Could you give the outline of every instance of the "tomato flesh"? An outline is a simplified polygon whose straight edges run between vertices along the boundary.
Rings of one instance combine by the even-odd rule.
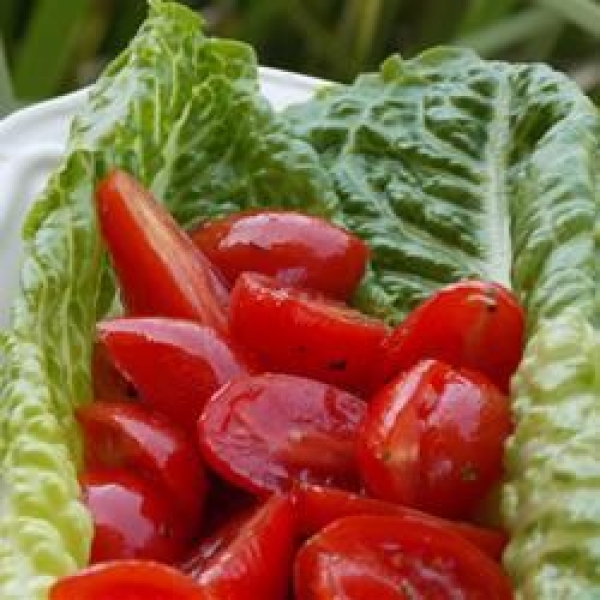
[[[93,566],[61,579],[53,585],[49,592],[49,600],[206,600],[205,596],[193,581],[175,569],[156,562],[137,560],[121,560]]]
[[[366,244],[351,233],[320,218],[292,212],[266,210],[237,214],[209,222],[192,233],[192,238],[197,246],[220,270],[232,286],[241,273],[250,271],[272,276],[280,283],[292,286],[310,288],[344,301],[351,297],[363,275],[369,254]]]
[[[227,300],[227,290],[220,275],[198,249],[165,209],[130,175],[121,171],[112,171],[100,182],[96,190],[97,211],[102,237],[109,251],[113,266],[118,278],[125,305],[131,314],[142,315],[168,316],[192,320],[211,326],[220,331],[228,329],[225,307]]]
[[[206,599],[216,599],[255,600],[260,599],[285,600],[291,574],[296,531],[293,505],[289,497],[274,495],[245,522],[238,530],[237,535],[211,558],[195,579],[206,595]]]
[[[118,467],[137,474],[161,487],[185,515],[188,533],[193,536],[199,527],[207,488],[206,479],[198,451],[190,439],[172,425],[156,414],[151,414],[141,406],[130,403],[104,403],[90,403],[77,411],[77,418],[84,435],[85,464],[87,469]]]
[[[120,559],[146,559],[169,563],[180,560],[187,548],[185,524],[172,505],[152,484],[121,469],[97,469],[84,472],[81,478],[83,500],[91,514],[94,524],[94,532],[90,560],[92,564]]]
[[[342,490],[312,485],[302,484],[294,487],[293,496],[297,512],[298,528],[303,537],[311,537],[332,523],[342,518],[352,516],[390,516],[409,517],[439,524],[459,535],[477,547],[485,554],[495,560],[500,561],[507,541],[506,535],[502,532],[456,521],[447,521],[426,513],[400,505],[346,492]]]
[[[429,360],[421,362],[384,389],[373,399],[360,431],[358,445],[358,460],[362,477],[371,493],[381,498],[417,507],[437,515],[454,518],[467,517],[472,513],[501,478],[504,444],[512,428],[509,401],[489,380],[478,374],[457,371],[442,362]]]
[[[236,349],[228,338],[211,328],[188,321],[167,318],[147,317],[143,318],[121,318],[103,321],[97,325],[98,339],[106,348],[112,360],[121,373],[134,385],[143,402],[195,436],[196,423],[208,398],[227,382],[253,370],[246,356]]]
[[[309,540],[296,556],[294,581],[297,600],[365,600],[373,598],[389,600],[410,600],[414,598],[426,598],[430,600],[446,600],[450,598],[462,598],[472,600],[506,600],[512,597],[509,583],[499,566],[459,536],[439,525],[406,517],[373,517],[361,516],[340,519]]]
[[[288,490],[296,480],[356,489],[358,481],[355,459],[356,432],[365,412],[365,403],[355,396],[326,384],[294,376],[273,374],[266,374],[237,380],[223,388],[210,399],[198,424],[200,447],[206,462],[227,481],[251,492],[261,495]]]
[[[389,331],[383,323],[365,316],[341,304],[331,301],[316,293],[284,286],[276,283],[272,278],[246,273],[239,277],[231,295],[230,322],[232,334],[243,345],[255,353],[266,370],[304,376],[335,385],[356,393],[365,393],[369,388],[369,382],[379,348]]]
[[[452,366],[480,372],[485,375],[505,393],[509,390],[510,379],[518,366],[522,356],[524,340],[524,311],[510,292],[497,283],[478,281],[463,281],[443,288],[411,312],[384,343],[377,371],[376,384],[380,385],[389,381],[397,375],[413,366],[422,359],[438,359]]]

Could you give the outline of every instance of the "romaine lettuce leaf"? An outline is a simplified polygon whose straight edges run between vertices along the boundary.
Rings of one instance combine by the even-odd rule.
[[[510,482],[504,489],[504,511],[511,534],[511,541],[505,556],[505,562],[522,597],[540,599],[600,598],[600,462],[598,455],[600,424],[600,340],[597,332],[577,310],[566,310],[557,318],[543,322],[530,342],[514,386],[514,410],[517,421],[516,431],[508,446],[507,465]]]
[[[596,109],[571,80],[543,65],[517,65],[483,61],[467,50],[434,49],[412,60],[388,59],[378,74],[362,76],[351,86],[334,86],[319,93],[313,101],[288,109],[285,116],[293,133],[311,142],[333,174],[340,201],[339,219],[363,236],[373,249],[372,271],[356,302],[363,308],[395,321],[440,285],[465,277],[485,277],[512,287],[525,305],[531,339],[514,391],[515,434],[507,450],[508,481],[504,491],[506,524],[512,535],[505,561],[520,598],[600,598],[600,453],[600,347],[594,328],[598,323],[599,256],[598,249],[600,121]]]
[[[599,121],[596,109],[571,80],[543,65],[517,65],[484,61],[468,50],[438,47],[412,60],[388,58],[378,74],[360,76],[352,86],[333,86],[320,92],[313,101],[287,109],[285,116],[293,133],[311,142],[334,177],[342,213],[338,218],[368,240],[373,252],[372,273],[357,300],[363,309],[397,320],[439,286],[466,277],[485,277],[513,287],[525,303],[532,328],[541,316],[556,314],[565,306],[576,304],[589,316],[595,310],[596,292],[594,230],[598,206],[597,178]]]
[[[256,59],[252,50],[242,43],[205,38],[198,16],[182,6],[157,0],[151,3],[150,16],[128,49],[108,69],[91,91],[88,103],[73,122],[66,157],[30,213],[24,227],[25,255],[21,279],[22,291],[14,307],[11,330],[0,351],[0,592],[2,600],[35,600],[43,597],[51,580],[86,563],[92,533],[90,520],[80,502],[77,475],[81,445],[73,414],[74,407],[88,399],[90,348],[96,319],[111,303],[114,291],[98,237],[92,202],[94,182],[111,166],[128,169],[159,194],[183,223],[202,215],[270,203],[307,207],[315,212],[329,214],[337,203],[328,178],[310,145],[287,136],[267,103],[259,96]]]

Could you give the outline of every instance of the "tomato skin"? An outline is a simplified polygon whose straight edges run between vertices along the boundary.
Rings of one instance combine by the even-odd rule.
[[[130,175],[122,171],[112,171],[96,187],[96,201],[99,224],[103,239],[109,251],[112,263],[118,278],[123,299],[129,313],[139,315],[158,315],[187,319],[211,326],[220,331],[227,331],[227,321],[225,307],[227,300],[227,290],[221,276],[203,255],[165,209]]]
[[[199,587],[192,580],[173,568],[156,562],[139,560],[121,560],[92,566],[57,581],[49,591],[49,600],[141,600],[206,600]]]
[[[190,439],[185,434],[156,414],[151,414],[141,406],[130,403],[90,403],[79,409],[76,414],[84,435],[85,464],[87,469],[118,467],[141,476],[161,487],[185,515],[187,532],[193,537],[199,526],[207,491],[207,481],[198,451]]]
[[[265,210],[237,214],[206,223],[191,234],[197,246],[220,270],[232,286],[241,273],[250,271],[272,276],[281,284],[313,289],[346,302],[353,294],[364,273],[369,254],[368,248],[362,240],[351,233],[320,218],[293,212]]]
[[[313,378],[358,393],[365,393],[369,388],[369,381],[379,349],[389,330],[384,324],[336,302],[331,301],[317,293],[279,285],[271,278],[249,273],[239,276],[231,295],[230,314],[230,325],[233,336],[256,355],[267,371],[281,372]]]
[[[361,474],[370,492],[378,497],[416,507],[433,514],[453,518],[469,517],[502,476],[504,443],[512,429],[509,400],[483,376],[465,371],[460,372],[439,361],[425,360],[400,376],[374,397],[359,432],[357,456]]]
[[[206,462],[225,480],[257,495],[264,496],[277,491],[287,491],[296,480],[355,489],[359,486],[355,457],[356,433],[366,410],[366,404],[357,397],[326,384],[294,376],[277,374],[266,374],[237,380],[225,386],[209,400],[198,423],[198,434],[201,451]]]
[[[521,360],[524,342],[524,311],[510,292],[497,283],[478,281],[463,281],[443,288],[415,309],[409,315],[384,342],[375,380],[375,387],[379,387],[423,359],[431,358],[443,361],[456,368],[462,368],[480,372],[485,375],[504,392],[508,393],[510,380]]]
[[[175,562],[182,557],[186,549],[186,524],[176,512],[173,505],[150,483],[121,469],[97,469],[84,472],[80,479],[83,499],[94,520],[94,532],[90,560],[91,564],[121,559],[146,559],[169,563]]]
[[[132,383],[139,393],[143,402],[195,436],[196,422],[208,398],[224,384],[253,370],[247,357],[238,350],[227,337],[210,328],[193,322],[175,319],[146,317],[142,318],[120,318],[103,321],[97,325],[98,340],[105,346],[115,365]]]
[[[285,600],[288,589],[288,584],[291,573],[295,543],[295,518],[293,505],[289,497],[274,495],[239,529],[237,535],[211,558],[195,579],[206,595],[206,599],[258,600],[256,599]]]
[[[452,531],[471,543],[490,558],[500,562],[508,537],[502,532],[456,521],[449,521],[400,505],[346,492],[342,490],[306,484],[295,485],[293,493],[297,514],[299,532],[305,537],[310,537],[341,518],[353,516],[389,516],[408,517],[436,523]]]
[[[297,554],[294,570],[296,600],[365,600],[373,598],[384,600],[405,600],[409,598],[426,598],[430,600],[445,600],[449,598],[468,598],[474,600],[507,600],[512,598],[510,584],[499,566],[459,536],[437,524],[405,517],[378,517],[360,516],[340,519],[309,540]]]

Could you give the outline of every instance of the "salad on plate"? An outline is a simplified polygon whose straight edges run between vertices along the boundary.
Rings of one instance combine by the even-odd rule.
[[[327,84],[309,100],[276,112],[259,91],[257,59],[247,44],[207,37],[197,14],[174,2],[151,0],[147,19],[129,46],[102,74],[73,120],[64,157],[26,218],[20,284],[9,327],[0,336],[0,597],[4,599],[127,598],[225,599],[426,598],[591,598],[600,594],[600,512],[597,446],[600,418],[600,344],[598,340],[597,243],[600,117],[593,104],[570,79],[544,65],[485,61],[463,48],[435,48],[407,61],[395,55],[350,85]]]

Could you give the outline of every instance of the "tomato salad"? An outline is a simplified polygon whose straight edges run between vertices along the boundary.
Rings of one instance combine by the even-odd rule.
[[[379,600],[467,598],[507,599],[513,594],[500,564],[505,538],[503,532],[476,524],[502,478],[503,445],[511,432],[508,384],[522,356],[524,313],[511,293],[496,283],[472,280],[453,283],[432,295],[394,329],[348,305],[368,266],[369,248],[352,233],[314,216],[271,210],[244,213],[201,224],[194,232],[184,232],[158,202],[128,174],[114,170],[99,184],[95,196],[100,229],[118,280],[125,315],[98,323],[93,365],[94,399],[77,412],[86,451],[80,486],[95,527],[89,567],[54,584],[49,599],[274,600]]]

